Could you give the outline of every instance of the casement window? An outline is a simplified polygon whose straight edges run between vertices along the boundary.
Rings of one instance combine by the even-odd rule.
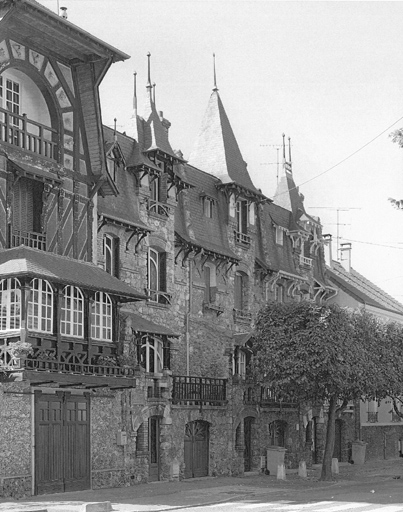
[[[91,338],[104,341],[112,341],[112,301],[109,295],[103,292],[97,292],[94,300],[91,305]]]
[[[213,210],[214,200],[211,198],[206,196],[204,197],[203,198],[203,212],[204,216],[208,218],[212,218],[213,216]]]
[[[167,202],[168,194],[168,174],[161,174],[160,176],[156,176],[151,179],[150,186],[150,190],[149,211],[158,215],[166,217],[169,215],[169,210],[165,203]]]
[[[284,231],[278,226],[277,225],[275,229],[276,239],[276,244],[283,246],[284,242]]]
[[[169,298],[166,293],[167,289],[167,285],[166,252],[160,252],[153,248],[149,248],[148,259],[148,286],[149,296],[151,301],[163,304],[169,303]]]
[[[21,323],[21,288],[19,280],[11,277],[10,279],[4,279],[0,281],[0,332],[20,329]]]
[[[53,304],[53,291],[51,286],[47,281],[35,278],[31,281],[28,302],[28,321],[27,325],[29,330],[41,332],[52,333],[53,331],[53,313],[54,309]]]
[[[237,374],[243,378],[245,378],[246,374],[246,355],[244,351],[240,350],[238,354],[237,366],[236,370]]]
[[[114,182],[116,181],[116,175],[119,164],[118,160],[115,158],[113,154],[108,156],[107,157],[107,161],[106,159],[108,173]]]
[[[0,106],[15,114],[20,115],[21,95],[21,87],[19,83],[12,80],[6,77],[0,76]],[[16,117],[12,117],[11,121],[15,126],[19,126],[20,120]]]
[[[243,311],[247,309],[247,299],[246,301],[247,293],[247,282],[248,278],[246,274],[242,272],[238,272],[235,274],[234,285],[234,308],[239,311]]]
[[[276,285],[275,288],[275,301],[279,303],[285,302],[284,301],[284,287],[281,285]]]
[[[204,302],[208,304],[212,304],[215,302],[217,293],[216,276],[215,267],[209,265],[205,265],[203,270],[205,287],[204,294]]]
[[[161,340],[157,338],[147,335],[142,338],[141,343],[141,365],[145,368],[146,372],[151,373],[161,373],[163,369],[163,344]]]
[[[114,276],[119,278],[119,272],[120,260],[119,256],[120,248],[120,239],[113,235],[108,234],[104,234],[103,241],[103,252],[105,260],[105,271]]]
[[[247,234],[248,224],[248,201],[244,200],[238,200],[236,203],[236,223],[238,233]]]
[[[69,285],[64,288],[61,303],[61,321],[60,326],[61,334],[66,336],[83,337],[84,331],[84,297],[80,289],[73,286]]]

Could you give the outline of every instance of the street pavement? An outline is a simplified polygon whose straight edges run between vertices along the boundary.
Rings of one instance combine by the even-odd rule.
[[[225,477],[192,479],[179,482],[159,482],[122,488],[105,489],[31,497],[27,499],[17,500],[0,499],[0,512],[26,512],[42,510],[49,512],[81,512],[86,504],[98,502],[111,502],[113,512],[141,512],[186,511],[197,507],[197,512],[299,512],[403,512],[403,459],[367,463],[362,466],[341,464],[339,473],[332,482],[323,482],[319,481],[320,467],[309,470],[307,478],[300,478],[296,472],[288,473],[286,480],[279,480],[274,476],[268,476],[261,473],[254,473],[244,477]]]

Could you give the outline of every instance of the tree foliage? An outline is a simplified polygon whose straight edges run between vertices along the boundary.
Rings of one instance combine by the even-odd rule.
[[[380,399],[388,395],[397,397],[402,391],[397,369],[403,360],[401,347],[403,338],[401,325],[393,324],[389,325],[380,323],[376,318],[364,312],[352,312],[335,305],[320,305],[304,301],[299,303],[272,303],[260,311],[258,318],[254,346],[253,371],[257,379],[275,391],[277,396],[300,403],[321,404],[328,403],[328,427],[324,460],[322,468],[322,479],[331,479],[331,461],[334,444],[334,422],[340,409],[340,404],[347,405],[348,401],[358,399]]]

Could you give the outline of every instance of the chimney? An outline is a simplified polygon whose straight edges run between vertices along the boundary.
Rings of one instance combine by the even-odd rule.
[[[347,272],[350,272],[351,268],[351,256],[352,244],[350,243],[343,243],[344,244],[341,244],[340,254],[341,252],[340,260],[343,267]]]
[[[163,111],[159,111],[158,113],[161,123],[165,130],[168,136],[169,129],[171,125],[171,124],[168,120],[164,118],[163,113]]]
[[[67,7],[62,7],[59,9],[63,12],[61,12],[61,16],[62,18],[67,20],[68,17],[67,12]]]
[[[332,235],[330,234],[324,234],[323,236],[324,242],[325,262],[330,268],[333,268],[332,246]]]

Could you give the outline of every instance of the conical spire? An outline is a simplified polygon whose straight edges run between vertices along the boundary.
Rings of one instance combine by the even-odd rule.
[[[280,174],[276,192],[273,199],[274,203],[295,214],[299,211],[301,214],[304,210],[300,194],[298,188],[295,184],[292,173],[291,154],[291,138],[288,136],[288,154],[289,159],[288,162],[286,156],[285,133],[282,134],[283,142],[283,162],[282,169]],[[299,215],[296,215],[297,218],[294,220],[298,220]]]
[[[214,84],[213,91],[218,91],[216,76],[216,72],[215,57],[215,53],[213,53],[213,64],[214,80]]]
[[[216,86],[216,81],[215,86],[211,95],[198,138],[189,158],[189,163],[199,168],[204,171],[214,175],[221,179],[224,183],[233,182],[252,190],[256,190],[247,171],[247,165],[243,159],[234,134],[224,108]]]
[[[133,74],[133,106],[132,115],[129,121],[126,131],[127,135],[135,139],[138,143],[139,139],[139,131],[138,122],[139,124],[137,105],[137,74],[135,71]]]

